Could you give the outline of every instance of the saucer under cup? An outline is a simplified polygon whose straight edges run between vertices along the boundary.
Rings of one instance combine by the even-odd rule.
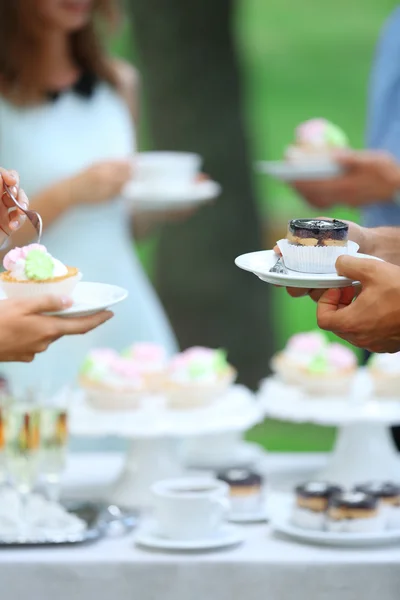
[[[210,538],[219,530],[229,511],[230,506],[229,499],[229,487],[223,482],[217,481],[209,477],[197,477],[166,480],[158,482],[151,487],[154,499],[154,515],[157,522],[157,528],[159,535],[172,540],[189,540]]]
[[[146,152],[137,154],[133,160],[134,168],[134,182],[138,184],[146,185],[152,192],[173,191],[178,193],[187,189],[196,179],[201,167],[202,161],[201,157],[197,154],[184,152]]]

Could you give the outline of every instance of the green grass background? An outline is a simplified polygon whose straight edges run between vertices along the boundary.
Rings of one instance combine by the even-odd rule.
[[[368,80],[375,44],[384,20],[398,3],[393,0],[319,0],[239,0],[234,24],[241,66],[245,104],[245,115],[253,160],[279,158],[288,142],[292,139],[294,126],[307,118],[322,116],[345,128],[353,147],[362,147],[366,114]],[[274,450],[326,450],[331,447],[334,436],[334,429],[303,425],[296,425],[267,420],[264,424],[255,428],[248,437]],[[287,218],[310,215],[310,209],[287,187],[263,176],[254,175],[261,211],[270,222],[281,225],[284,232]],[[274,289],[274,315],[279,345],[283,345],[288,336],[298,331],[315,328],[315,310],[308,299],[294,301],[280,291]],[[127,22],[113,49],[118,54],[134,58],[134,44]],[[152,238],[140,246],[139,251],[146,269],[152,275],[152,260],[158,239]],[[346,209],[335,209],[335,217],[358,219],[357,213]],[[141,148],[151,146],[144,121],[141,127]]]

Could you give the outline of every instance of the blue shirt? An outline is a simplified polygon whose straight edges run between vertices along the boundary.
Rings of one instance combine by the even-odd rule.
[[[369,148],[380,149],[388,151],[400,162],[400,5],[393,12],[384,26],[376,51],[370,84],[367,136],[367,144]],[[369,227],[373,227],[387,225],[400,226],[400,206],[392,202],[381,203],[365,206],[362,211],[363,224]]]

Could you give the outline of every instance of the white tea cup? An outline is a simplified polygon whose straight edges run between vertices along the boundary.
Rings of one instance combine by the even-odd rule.
[[[157,191],[161,192],[164,190],[171,191],[179,191],[187,189],[196,179],[201,167],[202,159],[198,154],[186,152],[158,151],[160,152],[148,152],[138,153],[133,160],[133,177],[136,184],[145,185]]]
[[[217,532],[230,508],[229,495],[229,488],[227,484],[208,477],[194,477],[190,478],[169,479],[157,482],[152,487],[155,515],[159,535],[173,540],[189,540],[209,538]]]

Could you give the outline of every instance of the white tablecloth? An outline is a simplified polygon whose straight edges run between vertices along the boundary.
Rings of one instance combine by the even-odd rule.
[[[35,600],[258,600],[397,600],[400,596],[400,547],[358,550],[322,548],[297,544],[287,539],[272,536],[267,525],[245,526],[246,542],[241,546],[233,549],[204,554],[165,554],[146,551],[135,547],[131,536],[103,540],[92,545],[70,548],[56,548],[0,551],[0,600],[14,600],[28,598]],[[66,479],[68,493],[76,497],[78,489],[85,485],[85,497],[95,498],[102,488],[114,479],[121,462],[119,456],[76,456],[72,458]],[[323,457],[303,455],[269,456],[267,465],[273,481],[284,481],[301,466],[305,475],[307,470],[321,465]],[[278,478],[283,469],[285,476]]]

